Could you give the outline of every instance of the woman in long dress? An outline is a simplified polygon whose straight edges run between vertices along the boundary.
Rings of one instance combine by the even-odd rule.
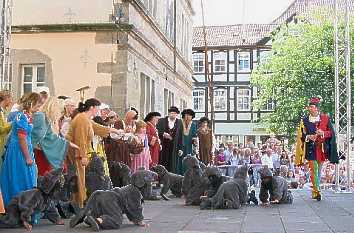
[[[148,143],[150,148],[151,160],[151,166],[156,166],[159,162],[160,156],[161,144],[156,126],[161,116],[161,114],[157,112],[150,112],[145,118],[144,120],[147,124],[146,128],[146,132],[148,139]]]
[[[33,114],[33,124],[32,139],[32,143],[34,147],[34,152],[39,176],[44,176],[45,174],[53,169],[57,169],[63,166],[64,161],[67,154],[68,148],[70,146],[78,150],[78,147],[72,143],[63,138],[58,135],[58,129],[57,125],[60,114],[60,107],[58,102],[55,97],[50,97],[47,101],[42,108],[42,111],[39,111]]]
[[[177,174],[184,174],[185,170],[185,169],[182,164],[183,158],[184,157],[188,155],[193,155],[193,146],[195,146],[197,142],[197,128],[196,124],[193,120],[195,116],[195,112],[191,109],[186,109],[182,111],[181,116],[182,114],[183,135],[183,146],[182,148],[183,152],[183,156],[179,156],[177,159]]]
[[[32,127],[32,115],[41,107],[40,95],[36,93],[32,93],[21,99],[20,106],[20,111],[17,112],[12,123],[12,129],[7,146],[3,168],[1,172],[1,188],[5,206],[7,206],[12,198],[22,191],[28,190],[37,186],[37,169],[34,157],[31,137]]]
[[[78,178],[77,183],[77,192],[73,193],[72,203],[82,209],[84,202],[87,198],[86,194],[85,179],[85,168],[88,164],[88,153],[92,151],[92,147],[91,143],[93,139],[94,134],[98,135],[102,137],[107,137],[111,133],[118,133],[116,129],[105,127],[98,124],[92,121],[92,118],[97,115],[98,110],[101,103],[96,99],[91,99],[85,100],[85,103],[79,103],[78,113],[72,121],[68,132],[66,136],[67,139],[75,144],[79,147],[79,150],[75,150],[69,149],[68,158],[68,166],[75,166]]]
[[[214,137],[212,131],[209,126],[210,120],[206,117],[202,117],[199,121],[199,127],[197,132],[199,144],[199,158],[203,163],[207,165],[211,160],[215,149],[214,142]]]

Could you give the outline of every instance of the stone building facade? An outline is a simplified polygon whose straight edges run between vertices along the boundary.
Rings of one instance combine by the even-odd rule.
[[[139,109],[142,116],[150,111],[158,111],[165,114],[169,106],[175,105],[181,108],[191,105],[192,75],[191,47],[192,33],[192,19],[193,11],[190,0],[91,0],[89,4],[82,0],[73,1],[63,0],[54,7],[50,6],[51,3],[38,3],[34,1],[22,5],[16,0],[14,4],[14,22],[11,49],[12,72],[11,79],[6,82],[12,89],[16,97],[20,97],[23,93],[33,90],[36,86],[48,86],[53,95],[64,95],[71,96],[78,100],[80,95],[75,90],[85,86],[91,87],[86,93],[86,97],[96,97],[108,104],[122,115],[130,106]],[[21,16],[24,7],[39,14],[38,18],[34,17],[24,21]]]

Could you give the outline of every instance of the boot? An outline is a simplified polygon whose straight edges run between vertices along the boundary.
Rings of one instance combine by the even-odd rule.
[[[312,191],[312,199],[314,199],[318,201],[321,201],[322,199],[321,195],[319,191]]]
[[[317,201],[321,201],[322,199],[322,197],[319,191],[316,198]]]

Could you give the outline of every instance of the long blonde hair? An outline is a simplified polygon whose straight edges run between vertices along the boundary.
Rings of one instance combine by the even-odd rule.
[[[30,92],[25,94],[20,98],[18,102],[19,104],[19,110],[23,110],[28,111],[34,106],[37,105],[40,101],[40,95],[38,93]]]
[[[58,121],[61,116],[61,110],[60,105],[56,97],[49,97],[49,98],[45,103],[42,108],[42,112],[45,114],[47,120],[52,124],[53,128],[53,129],[58,126]]]

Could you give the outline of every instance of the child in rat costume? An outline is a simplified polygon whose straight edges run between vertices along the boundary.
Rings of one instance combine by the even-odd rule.
[[[274,176],[269,168],[265,166],[259,171],[261,179],[261,186],[259,196],[259,198],[263,205],[267,205],[271,203],[274,204],[292,204],[293,202],[293,198],[292,194],[288,189],[288,184],[286,180],[282,177],[278,176]]]
[[[56,169],[47,174],[46,176],[38,178],[38,187],[30,190],[20,192],[16,197],[12,198],[9,204],[6,208],[6,215],[0,216],[0,228],[14,228],[19,227],[22,225],[29,231],[33,230],[32,229],[31,221],[33,221],[32,217],[37,214],[45,213],[47,219],[56,224],[61,225],[63,224],[58,213],[53,204],[53,201],[60,199],[62,195],[61,190],[63,184],[62,175],[62,169]]]
[[[200,209],[204,210],[205,209],[238,209],[247,202],[248,198],[247,197],[248,186],[247,181],[247,172],[248,170],[246,164],[236,169],[234,177],[230,180],[221,184],[216,193],[213,197],[209,198],[210,197],[203,197],[200,205]]]
[[[141,193],[153,175],[151,171],[139,170],[132,175],[132,184],[119,188],[115,188],[111,190],[103,191],[99,190],[94,192],[88,200],[84,209],[70,221],[70,227],[72,228],[83,222],[90,226],[95,231],[113,229],[119,229],[123,223],[123,214],[126,214],[127,218],[135,224],[141,226],[147,226],[143,221],[143,209],[142,207],[143,197]]]

